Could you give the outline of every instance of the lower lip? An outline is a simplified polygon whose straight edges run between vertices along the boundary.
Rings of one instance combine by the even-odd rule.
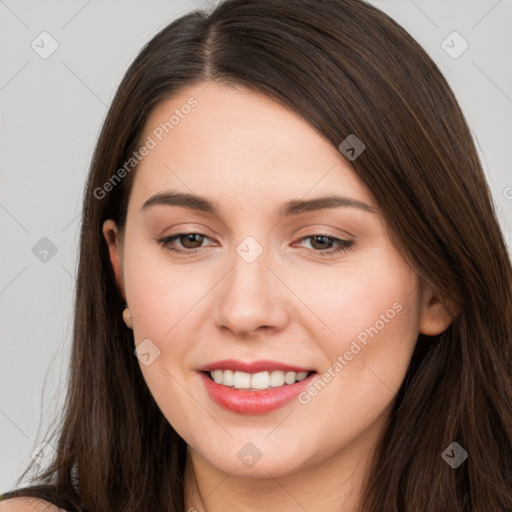
[[[224,386],[215,382],[207,376],[204,372],[200,372],[201,377],[211,398],[219,405],[228,410],[234,412],[241,414],[252,415],[263,414],[279,408],[290,402],[308,387],[316,374],[313,373],[301,381],[291,384],[287,384],[266,390],[256,391]]]

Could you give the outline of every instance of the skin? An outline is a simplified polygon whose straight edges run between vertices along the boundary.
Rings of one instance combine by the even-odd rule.
[[[159,104],[150,115],[142,141],[193,95],[199,103],[138,165],[130,197],[125,231],[121,233],[111,219],[102,226],[119,288],[129,307],[135,346],[148,338],[161,352],[150,365],[140,364],[146,383],[166,418],[187,443],[186,489],[188,509],[212,512],[223,510],[252,511],[355,511],[365,467],[388,420],[392,402],[404,378],[419,332],[431,335],[444,331],[452,320],[433,293],[425,288],[392,244],[374,198],[354,172],[348,160],[300,116],[259,93],[216,83],[200,83]],[[252,417],[227,411],[211,400],[196,370],[215,360],[232,358],[246,361],[269,359],[315,369],[320,376],[348,349],[359,334],[374,324],[396,303],[401,309],[306,406],[295,400],[272,412]],[[375,213],[352,207],[330,208],[280,219],[275,213],[281,204],[292,199],[307,199],[336,194],[361,201],[375,209]],[[178,206],[158,205],[141,212],[142,204],[154,194],[170,190],[204,196],[218,204],[220,216]],[[206,235],[195,242],[182,238],[168,244],[177,249],[200,247],[196,254],[176,254],[157,241],[162,237],[195,230]],[[235,251],[247,236],[252,236],[264,251],[250,264]],[[247,468],[236,454],[248,441],[254,444],[262,455],[256,464]],[[349,249],[322,257],[337,241],[308,238],[321,235],[354,242]]]
[[[65,512],[64,510],[53,505],[46,501],[32,498],[20,497],[22,498],[13,498],[0,502],[0,512]]]

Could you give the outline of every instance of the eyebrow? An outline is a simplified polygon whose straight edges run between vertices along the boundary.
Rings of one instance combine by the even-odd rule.
[[[361,201],[348,197],[331,195],[307,200],[297,199],[291,200],[281,205],[277,212],[277,216],[282,218],[309,212],[326,209],[340,207],[350,207],[357,208],[370,213],[377,214],[377,209]],[[211,214],[216,216],[220,216],[218,207],[215,203],[208,199],[198,195],[187,193],[180,193],[172,191],[167,191],[155,194],[145,201],[141,208],[140,212],[146,211],[155,206],[178,206]]]

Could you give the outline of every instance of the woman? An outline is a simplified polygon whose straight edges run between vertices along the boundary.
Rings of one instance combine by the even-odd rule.
[[[422,48],[399,26],[379,10],[356,0],[227,0],[210,13],[194,12],[170,24],[148,43],[126,73],[107,116],[94,156],[84,198],[70,385],[54,462],[31,487],[8,493],[0,511],[25,510],[51,503],[65,510],[96,511],[341,510],[353,512],[442,511],[507,511],[512,509],[512,283],[510,262],[470,131],[446,81]]]

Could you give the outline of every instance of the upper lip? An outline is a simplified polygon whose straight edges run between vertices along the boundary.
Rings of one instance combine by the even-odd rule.
[[[248,373],[256,373],[266,371],[289,371],[299,373],[313,371],[311,368],[306,368],[270,360],[258,360],[250,362],[245,362],[232,359],[213,362],[199,368],[198,371],[228,370],[245,372]]]

